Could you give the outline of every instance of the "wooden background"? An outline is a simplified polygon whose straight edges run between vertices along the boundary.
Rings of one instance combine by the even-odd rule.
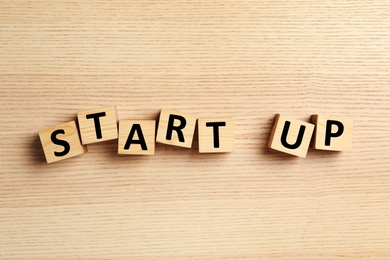
[[[390,259],[390,73],[390,2],[386,0],[322,0],[242,1],[238,0],[208,1],[119,1],[1,0],[0,9],[0,259],[86,258],[91,259],[355,259]],[[161,108],[175,109],[205,117],[233,116],[236,123],[236,152],[231,154],[198,154],[196,139],[191,150],[157,144],[156,156],[118,156],[116,141],[90,145],[88,154],[50,165],[46,164],[37,134],[37,130],[73,120],[78,111],[117,104],[120,119],[156,119]],[[341,153],[310,150],[305,160],[269,150],[266,146],[275,113],[281,113],[306,121],[314,113],[345,116],[355,118],[353,152]]]

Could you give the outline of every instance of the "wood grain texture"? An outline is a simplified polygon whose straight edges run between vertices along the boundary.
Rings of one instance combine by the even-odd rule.
[[[390,2],[386,0],[358,0],[208,1],[120,1],[2,0],[0,9],[0,258],[5,259],[100,259],[390,259],[390,253],[390,117],[389,63],[390,59]],[[192,150],[157,143],[155,156],[118,156],[116,140],[89,145],[85,155],[48,165],[45,160],[37,133],[41,129],[74,120],[78,111],[117,105],[119,119],[157,119],[161,108],[193,112],[200,118],[233,117],[235,121],[235,152],[226,154],[198,154],[196,134]],[[353,151],[344,153],[310,150],[306,159],[297,158],[266,148],[275,113],[286,114],[308,122],[311,114],[340,115],[354,119]]]

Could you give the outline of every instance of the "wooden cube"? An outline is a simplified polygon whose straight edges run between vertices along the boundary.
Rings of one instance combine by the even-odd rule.
[[[38,132],[42,146],[43,148],[47,163],[50,163],[62,160],[83,154],[87,152],[87,147],[81,145],[78,129],[75,121],[71,121],[63,124],[47,128]]]
[[[118,153],[119,154],[145,155],[155,155],[155,140],[156,120],[120,120],[119,123]]]
[[[313,142],[313,147],[320,150],[343,151],[350,151],[352,148],[353,124],[353,119],[344,117],[339,117],[319,115],[312,115],[311,122],[316,125]]]
[[[270,148],[296,156],[305,158],[310,144],[311,138],[313,134],[314,129],[314,125],[306,122],[294,119],[278,114],[276,114],[275,117],[274,125],[272,129],[268,145]]]
[[[234,152],[234,120],[231,118],[216,118],[214,119],[198,119],[198,133],[199,149],[199,153],[213,153]]]
[[[162,109],[160,115],[157,133],[156,141],[160,143],[187,148],[191,148],[197,119],[196,115],[169,110]]]
[[[107,107],[84,111],[77,113],[79,125],[82,144],[88,144],[100,142],[119,138],[118,137],[117,116],[117,110],[115,106]]]

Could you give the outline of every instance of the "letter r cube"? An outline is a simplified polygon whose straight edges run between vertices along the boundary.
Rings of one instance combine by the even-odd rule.
[[[157,133],[156,142],[180,147],[191,148],[197,119],[196,115],[170,110],[162,109],[160,114]]]

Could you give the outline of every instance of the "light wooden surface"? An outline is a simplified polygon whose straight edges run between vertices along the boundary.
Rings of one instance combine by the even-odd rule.
[[[2,0],[0,9],[0,259],[82,258],[87,259],[370,259],[390,259],[390,73],[390,4],[388,0],[330,1],[322,0],[242,1],[238,0],[210,1],[46,1]],[[85,155],[46,165],[37,130],[74,120],[78,111],[117,105],[119,119],[157,119],[161,107],[190,112],[202,117],[233,117],[235,121],[235,152],[224,154],[198,154],[195,135],[193,150],[157,144],[155,156],[118,156],[116,140],[90,145]],[[311,114],[348,116],[355,120],[353,150],[346,153],[309,150],[306,160],[268,149],[267,144],[275,112],[309,122]]]

